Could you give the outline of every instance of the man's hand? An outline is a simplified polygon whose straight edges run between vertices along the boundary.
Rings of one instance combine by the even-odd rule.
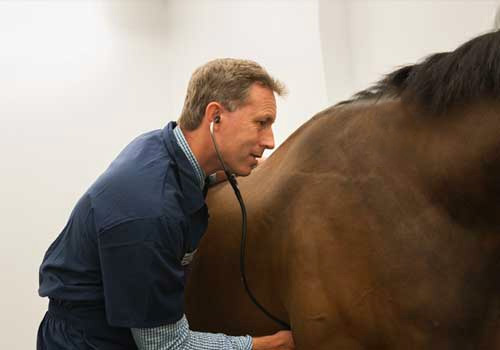
[[[294,350],[295,346],[291,331],[279,331],[273,335],[253,338],[253,345],[252,350]]]

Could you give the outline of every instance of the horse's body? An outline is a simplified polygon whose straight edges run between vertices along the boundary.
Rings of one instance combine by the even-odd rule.
[[[301,127],[262,165],[251,176],[238,180],[249,214],[246,272],[249,284],[257,299],[276,316],[290,323],[298,349],[500,349],[500,104],[492,92],[455,101],[452,97],[427,109],[422,97],[406,86],[412,71],[407,67],[390,76],[385,83],[400,95],[408,94],[412,100],[397,96],[378,100],[363,95],[360,101],[342,104],[322,112]],[[256,308],[245,293],[239,277],[240,211],[229,185],[221,185],[209,192],[210,224],[194,263],[187,291],[187,314],[194,329],[232,333],[267,334],[279,328]]]

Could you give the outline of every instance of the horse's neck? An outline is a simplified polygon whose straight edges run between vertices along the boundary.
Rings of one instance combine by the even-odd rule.
[[[449,114],[437,117],[434,121],[424,117],[415,130],[415,161],[419,166],[419,171],[422,175],[432,199],[443,206],[452,218],[465,227],[479,229],[500,231],[500,205],[498,201],[500,194],[500,183],[498,179],[500,175],[500,106],[490,107],[483,105],[474,105],[461,110],[457,108]]]

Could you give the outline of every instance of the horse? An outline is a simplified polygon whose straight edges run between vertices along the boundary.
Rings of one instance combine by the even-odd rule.
[[[452,51],[434,54],[415,64],[398,68],[368,89],[315,115],[298,129],[261,165],[248,177],[239,179],[239,186],[248,210],[248,239],[246,251],[246,273],[249,286],[259,302],[275,316],[291,325],[297,349],[441,349],[500,349],[500,31],[482,34]],[[239,254],[241,217],[238,204],[228,183],[210,189],[207,199],[210,215],[209,227],[200,244],[186,287],[186,313],[192,329],[233,334],[265,335],[279,330],[280,326],[268,318],[250,301],[240,281]]]

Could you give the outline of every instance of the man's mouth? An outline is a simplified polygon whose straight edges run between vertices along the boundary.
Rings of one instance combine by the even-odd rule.
[[[257,159],[257,158],[261,158],[262,156],[263,155],[251,154],[251,156],[252,156]]]

